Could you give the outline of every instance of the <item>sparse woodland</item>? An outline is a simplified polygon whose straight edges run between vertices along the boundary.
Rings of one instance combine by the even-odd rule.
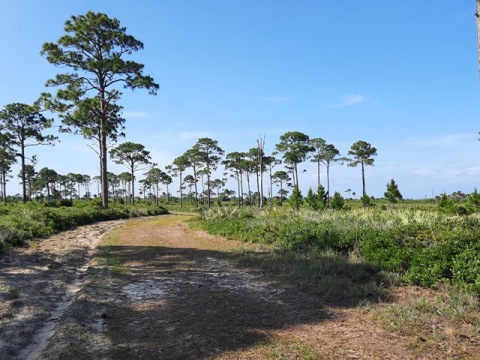
[[[343,278],[331,295],[345,287],[354,288],[365,297],[370,294],[378,299],[386,299],[386,289],[403,283],[433,289],[448,285],[461,294],[468,293],[476,300],[480,294],[480,196],[475,188],[469,193],[437,194],[434,198],[413,200],[403,198],[400,185],[392,178],[385,186],[384,198],[375,198],[368,195],[368,166],[373,166],[381,151],[365,140],[354,141],[346,155],[318,134],[305,134],[299,131],[288,131],[279,138],[272,153],[265,153],[265,135],[252,140],[253,147],[226,152],[215,139],[203,137],[168,164],[157,164],[142,143],[122,142],[123,124],[121,99],[123,87],[144,90],[155,96],[159,87],[153,78],[143,73],[144,65],[128,60],[128,55],[143,48],[143,43],[127,33],[118,20],[103,14],[90,12],[80,16],[74,16],[65,23],[65,34],[55,42],[43,44],[42,54],[50,64],[59,65],[66,71],[47,81],[47,87],[55,91],[42,93],[34,104],[7,103],[0,112],[0,179],[2,204],[0,208],[0,251],[76,226],[103,220],[162,214],[172,211],[188,211],[200,214],[190,225],[227,238],[265,245],[270,251],[268,256],[260,260],[262,269],[280,278],[285,278],[305,290],[319,295],[335,279]],[[98,158],[92,169],[101,165],[99,174],[58,173],[50,168],[37,169],[34,146],[54,144],[58,137],[44,133],[55,122],[60,122],[60,131],[77,134],[94,143]],[[349,189],[331,194],[330,174],[339,166],[358,167],[358,194]],[[300,164],[310,161],[316,165],[316,185],[305,192]],[[343,273],[316,272],[326,260],[336,264],[335,271]],[[108,170],[109,161],[124,165],[126,171],[115,175]],[[8,194],[8,184],[17,181],[22,185],[22,194]],[[21,166],[19,174],[11,174],[14,164]],[[352,264],[360,265],[361,271],[353,271]],[[245,256],[244,262],[254,261]]]

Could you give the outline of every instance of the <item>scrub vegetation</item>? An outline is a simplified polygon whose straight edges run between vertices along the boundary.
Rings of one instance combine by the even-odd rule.
[[[404,282],[431,287],[443,283],[453,284],[467,290],[480,294],[480,261],[478,255],[480,251],[480,220],[477,215],[463,216],[454,216],[438,212],[402,209],[383,210],[375,208],[362,208],[346,211],[336,211],[330,210],[319,212],[287,209],[245,210],[219,208],[204,212],[198,225],[212,233],[246,241],[273,244],[277,252],[288,252],[305,255],[323,257],[325,253],[332,254],[340,259],[358,259],[379,270],[399,274]]]
[[[143,204],[134,206],[132,205],[113,205],[106,209],[102,209],[100,201],[96,200],[87,200],[83,201],[49,202],[45,203],[29,202],[26,204],[15,203],[4,205],[0,207],[0,253],[10,247],[24,245],[27,241],[46,237],[54,233],[77,226],[89,224],[99,221],[103,221],[121,219],[126,219],[134,217],[153,215],[159,215],[169,213],[166,209],[160,206]]]

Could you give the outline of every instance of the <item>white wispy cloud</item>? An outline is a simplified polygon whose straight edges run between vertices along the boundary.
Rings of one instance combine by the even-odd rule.
[[[123,113],[123,117],[126,118],[144,118],[144,119],[153,117],[152,116],[152,115],[148,113],[140,111],[128,111]]]
[[[480,166],[471,166],[466,168],[465,169],[465,174],[468,176],[473,176],[478,178],[478,177],[480,174]]]
[[[427,167],[417,168],[413,170],[413,174],[418,177],[431,178],[432,184],[440,181],[451,180],[458,182],[460,182],[466,178],[477,177],[480,175],[480,166],[446,166],[442,167],[437,166],[433,167]]]
[[[275,103],[281,103],[290,101],[294,99],[296,97],[292,96],[270,96],[265,98],[267,101]]]
[[[338,102],[336,102],[329,105],[328,104],[328,108],[339,108],[352,106],[363,102],[367,99],[367,97],[363,95],[347,95],[342,97],[341,98]]]
[[[476,144],[477,134],[469,133],[465,133],[463,134],[450,134],[438,136],[426,137],[421,138],[417,137],[409,139],[409,143],[413,145],[422,146],[429,146],[427,147],[436,146],[453,146],[464,145],[469,143]]]
[[[215,138],[215,135],[213,133],[205,131],[179,132],[165,131],[165,132],[153,134],[147,141],[144,137],[144,143],[150,145],[150,148],[158,147],[158,144],[162,144],[163,147],[167,147],[171,149],[177,149],[177,152],[180,153],[186,150],[185,143],[194,143],[199,139],[205,137],[211,138]]]
[[[437,168],[430,168],[425,167],[421,168],[418,168],[413,170],[413,174],[415,175],[422,176],[435,176],[440,174],[441,172],[441,170]]]

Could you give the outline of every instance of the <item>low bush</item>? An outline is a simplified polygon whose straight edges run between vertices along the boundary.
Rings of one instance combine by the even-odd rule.
[[[383,210],[367,208],[343,212],[329,210],[321,212],[284,210],[240,211],[225,214],[215,213],[216,209],[205,213],[200,221],[200,226],[212,233],[245,241],[273,243],[278,248],[295,252],[324,251],[332,250],[337,253],[345,255],[354,252],[373,265],[384,270],[402,274],[405,281],[425,286],[431,286],[441,283],[450,282],[480,294],[480,219],[475,216],[455,216],[432,212],[400,210]]]
[[[2,207],[0,212],[3,214],[0,218],[0,251],[4,251],[6,247],[22,245],[28,240],[32,239],[45,237],[59,231],[65,230],[73,227],[92,223],[96,221],[101,221],[121,219],[150,215],[159,215],[169,213],[164,207],[142,205],[136,206],[126,206],[114,205],[107,209],[101,209],[98,205],[77,207],[73,206],[64,207],[62,206],[58,207],[32,202],[25,205],[16,204]]]

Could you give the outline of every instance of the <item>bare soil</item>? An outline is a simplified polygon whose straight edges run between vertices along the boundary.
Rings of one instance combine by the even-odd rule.
[[[323,303],[321,298],[275,282],[256,270],[241,268],[234,260],[236,251],[247,246],[248,251],[265,251],[261,247],[249,246],[191,229],[184,222],[186,216],[162,216],[145,220],[104,222],[75,229],[38,242],[28,248],[12,250],[0,256],[0,359],[7,359],[480,359],[479,338],[458,339],[462,346],[455,348],[441,347],[415,335],[401,334],[385,330],[359,307],[337,307]],[[398,289],[394,295],[400,302],[412,293]]]

